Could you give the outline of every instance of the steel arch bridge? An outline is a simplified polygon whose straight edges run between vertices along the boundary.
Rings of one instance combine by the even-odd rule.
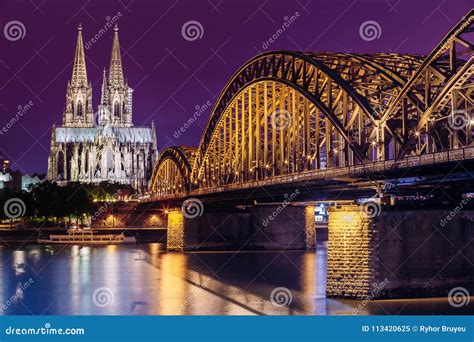
[[[474,129],[473,113],[474,103],[474,57],[473,53],[474,9],[455,26],[428,56],[393,54],[371,54],[315,53],[287,51],[278,51],[263,53],[250,60],[235,73],[224,88],[214,108],[198,147],[188,148],[170,147],[163,151],[155,166],[150,185],[151,193],[157,196],[176,194],[191,190],[216,188],[232,184],[242,184],[315,170],[326,170],[367,165],[382,161],[395,161],[411,156],[421,156],[455,150],[471,146]]]

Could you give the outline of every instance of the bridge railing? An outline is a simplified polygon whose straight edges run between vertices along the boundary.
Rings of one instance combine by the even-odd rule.
[[[415,156],[409,156],[397,159],[369,162],[357,165],[318,170],[303,171],[285,175],[275,176],[267,179],[250,181],[243,183],[229,184],[224,186],[203,188],[181,193],[180,194],[153,196],[145,201],[150,201],[172,199],[203,195],[213,193],[266,186],[285,184],[299,181],[323,179],[345,178],[360,175],[399,169],[406,169],[419,166],[427,165],[431,165],[474,159],[474,146],[464,148]]]

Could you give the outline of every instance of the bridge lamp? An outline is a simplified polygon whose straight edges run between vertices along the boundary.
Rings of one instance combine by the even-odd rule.
[[[270,168],[270,165],[266,164],[268,165],[265,165],[265,168],[268,169]]]
[[[334,149],[334,153],[337,154],[338,153],[338,149],[336,149],[338,148]]]
[[[470,125],[474,125],[474,119],[472,119],[469,121]]]
[[[420,132],[416,131],[415,134],[415,136],[419,136],[420,134]]]
[[[376,146],[377,144],[377,142],[375,141],[373,141],[371,142],[372,146]]]

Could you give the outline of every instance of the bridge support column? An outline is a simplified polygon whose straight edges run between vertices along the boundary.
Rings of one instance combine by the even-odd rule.
[[[473,294],[474,289],[474,211],[468,210],[462,211],[464,204],[459,205],[456,210],[411,210],[392,208],[388,210],[373,204],[374,211],[366,211],[357,206],[346,206],[331,209],[329,214],[328,237],[327,293],[328,297],[340,297],[368,299],[383,298],[446,296],[454,287],[463,287]]]
[[[346,206],[339,208],[330,208],[328,228],[328,253],[327,276],[327,284],[326,291],[328,296],[333,297],[346,297],[361,298],[366,297],[371,293],[374,282],[377,278],[376,265],[376,257],[372,251],[376,245],[378,236],[374,220],[367,215],[356,206]]]
[[[273,205],[271,206],[256,206],[251,208],[251,220],[253,227],[254,234],[252,243],[256,248],[268,250],[295,249],[314,249],[316,245],[316,235],[315,206],[311,205],[305,206],[279,206]]]
[[[173,210],[168,213],[167,245],[167,250],[174,251],[183,251],[185,246],[184,236],[185,232],[185,218],[182,211],[178,210]]]

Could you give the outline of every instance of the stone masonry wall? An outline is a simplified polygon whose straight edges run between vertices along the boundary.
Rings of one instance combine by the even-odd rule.
[[[163,211],[160,209],[142,207],[134,202],[123,202],[105,203],[97,203],[96,207],[91,220],[91,226],[97,228],[103,227],[106,228],[118,227],[116,228],[145,227],[150,227],[163,228],[167,226],[167,218]]]
[[[328,233],[327,295],[331,297],[341,297],[362,298],[367,296],[371,293],[374,281],[377,277],[377,267],[375,257],[372,251],[377,242],[377,226],[373,224],[373,220],[356,206],[345,206],[341,208],[331,208],[329,216]]]
[[[446,296],[453,287],[465,287],[469,292],[474,293],[474,211],[455,212],[447,210],[379,210],[373,218],[356,206],[345,206],[341,208],[332,208],[330,212],[329,225],[327,295],[331,297],[370,298],[390,298]]]

